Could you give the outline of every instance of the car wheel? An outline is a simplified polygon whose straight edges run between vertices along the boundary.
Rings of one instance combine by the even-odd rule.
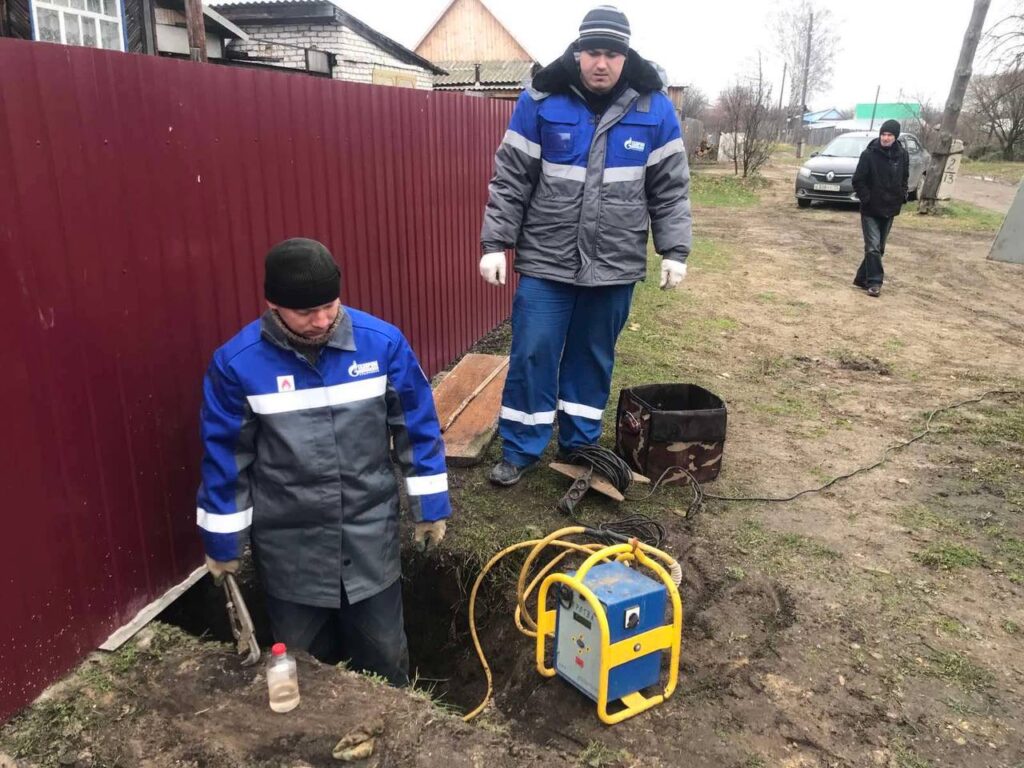
[[[803,198],[798,198],[797,203],[800,208],[808,208],[811,204],[811,200]]]

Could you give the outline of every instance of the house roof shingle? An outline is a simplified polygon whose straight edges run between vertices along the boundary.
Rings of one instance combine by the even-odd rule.
[[[448,71],[446,75],[440,75],[434,78],[434,87],[441,88],[476,86],[482,88],[495,88],[520,87],[529,77],[533,63],[525,61],[498,61],[480,62],[451,61],[447,62],[438,62],[438,66]],[[476,71],[479,67],[479,79]]]

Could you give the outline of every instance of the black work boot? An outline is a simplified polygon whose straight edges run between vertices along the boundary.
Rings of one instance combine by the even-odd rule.
[[[867,295],[873,297],[879,297],[881,292],[881,285],[872,285],[867,287]]]
[[[517,466],[504,459],[494,466],[489,474],[489,480],[496,485],[507,486],[511,486],[517,483],[522,477],[522,476],[536,467],[538,461],[534,461],[527,465],[523,466]]]

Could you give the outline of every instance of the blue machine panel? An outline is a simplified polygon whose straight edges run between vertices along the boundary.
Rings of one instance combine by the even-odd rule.
[[[621,563],[600,563],[589,571],[583,582],[599,600],[607,618],[611,644],[664,625],[667,594],[664,585]],[[561,594],[556,618],[555,667],[559,674],[591,698],[597,699],[597,671],[600,665],[600,648],[598,627],[584,598],[573,590]],[[608,700],[612,701],[657,683],[660,677],[661,651],[656,651],[609,670]]]

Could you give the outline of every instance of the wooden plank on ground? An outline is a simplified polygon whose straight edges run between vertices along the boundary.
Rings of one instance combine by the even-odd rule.
[[[508,357],[499,355],[467,354],[444,378],[438,385],[434,392],[435,404],[442,432],[446,431],[468,405],[495,377],[498,371],[508,366]]]
[[[617,501],[624,501],[624,496],[619,492],[617,488],[602,475],[595,472],[591,477],[590,486],[593,490],[597,491]],[[586,473],[588,467],[572,464],[556,462],[549,463],[550,468],[570,478],[576,479]]]
[[[478,463],[496,433],[502,393],[507,372],[507,358],[502,356],[480,355],[467,355],[445,379],[434,393],[441,426],[448,425],[444,432],[447,462],[454,466],[467,466]],[[460,369],[468,358],[492,358],[488,360],[472,360],[460,374]]]

